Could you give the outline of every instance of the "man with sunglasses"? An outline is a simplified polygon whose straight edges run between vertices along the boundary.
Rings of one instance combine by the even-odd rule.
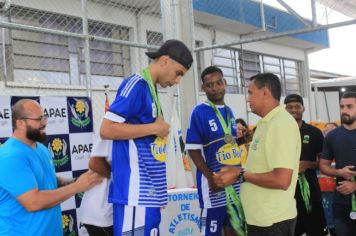
[[[102,178],[99,175],[89,171],[80,176],[77,181],[69,183],[65,186],[59,188],[57,187],[65,184],[63,180],[56,177],[51,156],[48,150],[41,142],[46,141],[46,134],[45,130],[47,123],[47,117],[44,115],[42,107],[36,101],[29,99],[21,99],[12,108],[12,122],[14,129],[13,136],[6,141],[4,145],[0,148],[0,235],[41,235],[62,236],[62,220],[60,204],[77,193],[85,191],[100,182]]]

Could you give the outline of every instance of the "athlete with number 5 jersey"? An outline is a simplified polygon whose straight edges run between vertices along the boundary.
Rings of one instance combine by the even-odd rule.
[[[190,156],[197,167],[197,182],[200,205],[202,210],[201,217],[201,234],[209,236],[220,235],[224,227],[224,235],[235,235],[230,224],[230,219],[227,210],[226,196],[224,188],[219,188],[214,182],[212,177],[214,172],[218,172],[222,167],[227,165],[240,166],[242,153],[236,142],[236,127],[234,115],[229,107],[225,105],[224,100],[226,82],[223,76],[223,72],[218,67],[210,66],[203,71],[201,76],[202,82],[202,88],[206,94],[208,100],[194,108],[190,118],[190,122],[187,133],[186,148],[189,152]],[[235,192],[239,193],[239,182],[233,184]]]

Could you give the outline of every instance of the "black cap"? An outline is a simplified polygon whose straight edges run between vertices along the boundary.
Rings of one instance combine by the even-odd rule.
[[[168,55],[169,57],[185,67],[188,71],[191,66],[193,62],[193,59],[190,51],[184,43],[178,40],[170,39],[172,40],[168,40],[157,50],[159,51],[151,52],[146,52],[146,54],[149,58],[154,59],[164,55]]]
[[[292,102],[296,102],[301,103],[304,107],[303,99],[300,95],[296,94],[291,94],[287,96],[284,100],[284,104],[286,104]]]

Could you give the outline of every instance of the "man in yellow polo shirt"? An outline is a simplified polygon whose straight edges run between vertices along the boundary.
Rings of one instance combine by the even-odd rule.
[[[248,89],[248,101],[252,112],[263,118],[257,123],[257,127],[250,146],[245,170],[235,167],[226,167],[214,175],[214,179],[217,185],[223,187],[227,186],[233,183],[237,180],[241,181],[241,186],[240,195],[246,218],[248,235],[251,236],[293,236],[296,222],[297,211],[294,196],[298,173],[301,145],[299,129],[293,117],[285,110],[284,105],[280,105],[281,89],[281,85],[279,79],[276,75],[269,73],[262,73],[249,78],[251,82]]]

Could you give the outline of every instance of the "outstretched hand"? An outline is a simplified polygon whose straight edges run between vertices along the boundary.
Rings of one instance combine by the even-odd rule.
[[[98,184],[102,182],[103,178],[98,174],[92,171],[93,170],[89,170],[83,174],[78,178],[74,184],[76,185],[76,191],[79,192],[84,192],[88,190]]]
[[[213,178],[216,185],[220,187],[226,187],[236,182],[241,170],[240,168],[236,167],[222,167],[220,171],[216,173],[214,171],[213,176]]]

